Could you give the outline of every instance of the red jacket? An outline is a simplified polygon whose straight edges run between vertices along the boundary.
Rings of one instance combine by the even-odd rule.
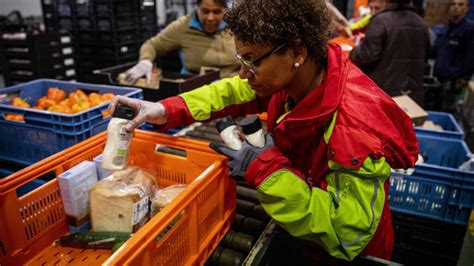
[[[280,91],[271,97],[267,108],[260,108],[266,101],[258,98],[239,106],[231,105],[211,115],[210,119],[229,114],[236,116],[268,110],[268,132],[274,133],[276,147],[268,149],[262,153],[248,167],[245,180],[257,187],[275,172],[285,169],[298,176],[310,186],[326,190],[327,184],[325,177],[331,170],[328,166],[329,160],[349,169],[359,169],[367,158],[378,159],[384,157],[392,168],[407,168],[413,166],[418,156],[418,147],[412,124],[408,116],[397,105],[393,100],[355,66],[343,58],[340,47],[334,44],[328,44],[328,67],[325,73],[323,83],[297,104],[281,122],[277,123],[278,118],[286,113],[285,106],[288,95],[285,91]],[[390,259],[394,240],[390,212],[387,202],[389,178],[384,183],[385,193],[385,202],[379,224],[371,240],[365,247],[362,253],[381,258]],[[169,119],[166,128],[193,121],[191,112],[186,106],[186,102],[179,96],[162,101],[168,113]],[[332,133],[327,144],[323,136],[337,110],[337,113]]]

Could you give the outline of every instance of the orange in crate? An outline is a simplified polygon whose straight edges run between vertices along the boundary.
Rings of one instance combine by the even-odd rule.
[[[21,197],[17,197],[16,191],[20,186],[41,176],[52,172],[57,176],[81,162],[92,159],[103,151],[106,138],[105,132],[93,137],[0,180],[0,265],[100,265],[195,265],[204,263],[230,228],[233,221],[236,203],[236,192],[235,183],[227,175],[225,157],[215,153],[208,148],[207,143],[173,137],[157,133],[136,130],[130,149],[130,164],[140,167],[155,175],[159,186],[164,187],[178,183],[187,184],[187,188],[173,201],[140,229],[119,249],[114,253],[109,250],[79,249],[58,246],[53,244],[60,236],[68,234],[66,219],[57,179],[52,180],[40,187]]]

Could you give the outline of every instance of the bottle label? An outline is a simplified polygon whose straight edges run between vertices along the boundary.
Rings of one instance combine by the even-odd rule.
[[[126,132],[123,127],[122,127],[119,133],[118,134],[118,141],[116,145],[116,152],[113,160],[113,164],[116,165],[123,165],[124,161],[126,160],[127,154],[129,147],[131,135],[131,133]]]
[[[132,221],[132,225],[138,224],[148,213],[149,211],[149,196],[145,196],[139,201],[135,203],[134,202],[133,208]]]

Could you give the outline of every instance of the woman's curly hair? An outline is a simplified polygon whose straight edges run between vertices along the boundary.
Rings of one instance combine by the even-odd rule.
[[[230,30],[240,42],[259,45],[269,45],[275,47],[286,43],[286,47],[296,49],[299,45],[303,45],[307,48],[309,56],[319,62],[324,62],[327,57],[327,50],[326,46],[330,35],[330,26],[332,17],[326,5],[325,0],[240,0],[227,12],[224,19]]]

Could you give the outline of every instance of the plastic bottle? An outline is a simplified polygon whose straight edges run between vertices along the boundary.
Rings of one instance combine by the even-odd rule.
[[[252,115],[245,118],[241,120],[239,124],[241,127],[245,137],[248,142],[255,147],[259,147],[261,148],[265,146],[265,136],[262,128],[262,124],[260,120],[256,115]]]
[[[108,125],[107,130],[107,141],[103,152],[102,161],[102,168],[109,170],[122,170],[126,168],[128,164],[129,147],[133,133],[131,132],[127,132],[124,127],[131,120],[135,117],[134,111],[135,110],[125,105],[119,104],[116,108]]]
[[[226,146],[230,148],[235,150],[239,150],[240,149],[242,145],[242,141],[241,141],[239,132],[233,120],[230,116],[228,116],[221,119],[216,123],[216,127],[218,131]]]

